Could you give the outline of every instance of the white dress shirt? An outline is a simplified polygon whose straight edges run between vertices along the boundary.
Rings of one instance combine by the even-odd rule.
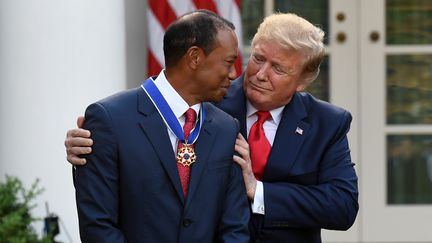
[[[263,126],[264,132],[271,146],[273,145],[274,140],[276,132],[282,116],[282,112],[285,106],[269,111],[271,115],[271,119],[264,122]],[[258,214],[265,215],[264,194],[264,190],[262,181],[257,181],[257,185],[253,202],[252,203],[252,212]],[[253,124],[257,121],[258,117],[256,114],[257,109],[251,105],[249,101],[247,101],[247,114],[246,118],[247,132],[248,137],[251,128]]]
[[[196,104],[191,107],[186,102],[178,93],[167,80],[163,69],[154,81],[156,86],[172,110],[179,122],[182,128],[185,122],[185,118],[184,113],[190,108],[194,109],[198,117],[198,115],[201,107],[200,103]],[[172,146],[175,155],[177,151],[177,146],[178,140],[176,136],[173,131],[169,128],[168,124],[166,124],[168,131],[169,136]]]

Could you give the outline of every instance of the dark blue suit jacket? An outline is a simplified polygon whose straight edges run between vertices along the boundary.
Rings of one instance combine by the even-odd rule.
[[[281,242],[310,243],[321,242],[321,228],[336,230],[346,230],[354,223],[358,210],[358,198],[357,177],[351,159],[347,136],[351,120],[351,116],[349,112],[325,102],[318,100],[306,93],[296,93],[290,102],[284,109],[263,177],[265,210],[265,216],[253,215],[250,226],[252,241],[259,240],[263,242]],[[246,137],[246,101],[243,89],[243,77],[233,82],[224,100],[218,104],[219,107],[240,121],[242,134]]]
[[[211,104],[205,102],[206,118],[196,144],[197,161],[192,168],[188,196],[185,201],[176,165],[175,156],[171,145],[166,126],[151,101],[141,88],[136,88],[115,95],[91,105],[87,108],[84,127],[91,131],[91,136],[94,142],[92,155],[87,156],[88,163],[84,166],[77,167],[75,182],[81,241],[94,243],[119,242],[230,242],[249,242],[248,224],[250,213],[240,168],[232,160],[236,135],[240,129],[234,119]]]

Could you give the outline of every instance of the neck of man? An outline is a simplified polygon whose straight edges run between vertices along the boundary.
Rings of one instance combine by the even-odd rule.
[[[182,98],[187,102],[189,106],[192,106],[201,102],[200,98],[198,96],[195,92],[192,92],[193,85],[193,81],[188,74],[180,69],[171,68],[167,68],[165,71],[165,75],[168,81],[171,85]]]

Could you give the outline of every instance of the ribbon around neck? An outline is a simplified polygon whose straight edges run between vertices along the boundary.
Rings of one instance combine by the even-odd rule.
[[[184,134],[183,129],[180,124],[177,118],[171,108],[154,83],[151,77],[146,80],[142,82],[141,87],[147,94],[155,106],[164,121],[168,127],[176,136],[181,143],[188,144],[193,144],[197,139],[199,135],[202,124],[205,118],[205,110],[203,104],[201,104],[201,108],[199,113],[199,121],[194,128],[189,136],[187,142],[184,138]]]

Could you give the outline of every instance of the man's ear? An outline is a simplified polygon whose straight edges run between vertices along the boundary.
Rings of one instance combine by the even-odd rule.
[[[190,68],[194,70],[198,69],[197,68],[200,64],[204,56],[202,55],[204,54],[202,49],[198,47],[194,46],[191,46],[186,53],[186,57],[187,63]]]
[[[296,89],[297,92],[300,92],[305,90],[307,86],[306,84],[302,83],[303,84],[299,84]]]

